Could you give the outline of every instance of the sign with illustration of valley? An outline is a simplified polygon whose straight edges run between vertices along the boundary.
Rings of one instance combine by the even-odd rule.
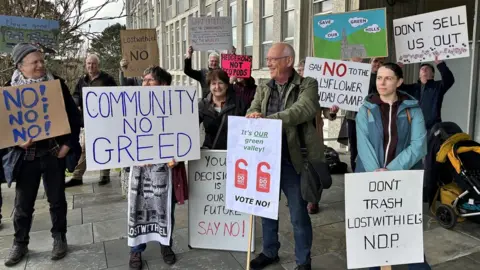
[[[57,48],[57,37],[59,33],[59,22],[51,20],[29,18],[23,17],[8,16],[0,15],[0,52],[10,53],[14,46],[19,43],[39,43],[49,48]]]
[[[353,57],[369,58],[374,57],[384,57],[388,56],[388,51],[385,8],[380,9],[376,9],[334,14],[316,15],[313,19],[314,45],[314,57],[341,60],[347,60]]]

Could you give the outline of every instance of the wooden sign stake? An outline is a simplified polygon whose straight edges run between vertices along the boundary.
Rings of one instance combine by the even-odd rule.
[[[381,270],[392,270],[392,267],[390,266],[383,266],[382,265]]]
[[[249,226],[248,241],[247,258],[246,266],[246,270],[250,270],[250,266],[251,250],[252,239],[253,229],[253,221],[254,223],[253,215],[250,215]]]

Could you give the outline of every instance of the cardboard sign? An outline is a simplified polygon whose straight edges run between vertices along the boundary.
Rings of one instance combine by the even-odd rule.
[[[367,96],[370,82],[371,69],[371,65],[363,63],[307,57],[304,72],[304,77],[311,77],[317,79],[319,89],[320,103],[321,107],[329,108],[336,104],[341,109],[352,111],[358,111],[362,105],[366,96]]]
[[[227,73],[229,77],[233,76],[239,78],[248,78],[251,76],[252,56],[245,55],[225,54],[221,54],[221,65],[223,70]]]
[[[272,219],[278,219],[278,209],[280,186],[280,180],[282,143],[282,121],[269,119],[250,119],[243,117],[229,116],[228,119],[227,171],[226,206],[228,209]]]
[[[423,262],[424,258],[423,243],[423,213],[422,209],[423,179],[423,169],[414,171],[393,171],[349,174],[345,174],[345,215],[347,254],[347,261],[348,269],[364,268],[380,266],[406,264]]]
[[[59,48],[57,42],[59,32],[59,22],[57,21],[50,20],[11,16],[0,15],[0,52],[10,53],[15,45],[19,43],[39,43],[46,47],[55,49]]]
[[[232,28],[231,17],[188,17],[189,37],[189,43],[195,51],[224,50],[231,50],[232,46]]]
[[[194,248],[214,249],[218,250],[241,251],[247,251],[248,245],[249,216],[233,210],[225,209],[226,188],[227,150],[201,150],[201,159],[194,161],[189,161],[188,165],[189,193],[188,215],[189,227],[189,245]],[[255,237],[253,235],[251,247],[254,251],[254,241]]]
[[[121,45],[123,58],[128,61],[128,68],[124,73],[126,77],[142,77],[145,69],[152,65],[159,65],[159,56],[156,32],[155,29],[140,29],[138,30],[121,30]]]
[[[397,61],[408,64],[413,63],[426,62],[435,60],[436,55],[440,60],[469,57],[469,42],[467,21],[466,6],[452,8],[393,20],[396,53]]]
[[[34,84],[1,88],[0,115],[2,116],[0,122],[0,149],[22,144],[31,139],[38,141],[49,138],[65,135],[70,133],[70,128],[64,102],[61,86],[59,80],[54,80]]]
[[[387,34],[386,11],[384,7],[380,9],[365,10],[341,13],[327,14],[317,15],[313,17],[314,55],[315,57],[331,59],[346,60],[356,57],[366,58],[377,57],[384,57],[388,56]]]
[[[134,86],[130,87],[83,87],[85,135],[87,170],[95,170],[126,167],[137,165],[167,163],[174,159],[178,161],[195,160],[200,158],[200,138],[198,120],[198,99],[196,87],[170,86],[151,86],[147,87]]]

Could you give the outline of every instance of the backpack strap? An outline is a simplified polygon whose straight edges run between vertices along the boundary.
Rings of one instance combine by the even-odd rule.
[[[406,110],[407,119],[409,123],[410,125],[411,123],[411,117],[408,107]]]

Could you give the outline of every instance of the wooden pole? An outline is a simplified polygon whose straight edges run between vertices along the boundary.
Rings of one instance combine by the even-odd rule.
[[[252,243],[253,225],[254,220],[253,217],[255,216],[251,215],[250,214],[249,226],[248,241],[247,258],[246,266],[246,270],[250,270],[251,248]]]
[[[381,270],[392,270],[392,267],[390,266],[383,266],[382,265]]]

